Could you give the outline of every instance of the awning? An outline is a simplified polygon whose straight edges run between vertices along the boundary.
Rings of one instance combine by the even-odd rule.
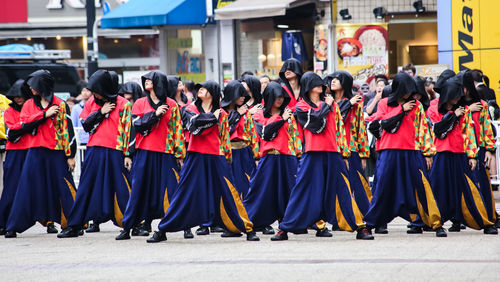
[[[130,0],[126,2],[102,17],[101,22],[101,28],[122,28],[145,27],[168,25],[200,25],[205,24],[207,16],[206,13],[206,0]]]
[[[255,0],[251,1],[245,0],[237,0],[221,8],[215,10],[215,19],[218,20],[244,19],[255,18],[261,18],[285,15],[287,9],[296,7],[316,1],[294,0]]]

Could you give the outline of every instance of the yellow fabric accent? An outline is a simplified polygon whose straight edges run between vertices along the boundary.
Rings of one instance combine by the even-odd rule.
[[[280,152],[278,150],[274,149],[271,150],[266,153],[267,154],[276,155],[280,155]]]
[[[461,127],[462,133],[462,137],[464,142],[463,147],[464,145],[464,151],[468,158],[477,158],[479,149],[476,142],[476,138],[474,126],[474,123],[470,109],[466,106],[463,119],[462,128]]]
[[[243,141],[234,141],[230,142],[231,144],[231,148],[234,149],[242,149],[247,147],[250,146]]]
[[[462,193],[461,202],[462,213],[463,215],[467,226],[474,229],[478,230],[482,229],[480,227],[472,216],[465,202],[465,200],[463,195]]]
[[[165,215],[169,207],[168,191],[167,187],[165,188],[164,201],[164,206],[163,204],[164,210]]]
[[[487,226],[494,225],[492,224],[494,223],[489,221],[487,213],[484,202],[479,191],[477,187],[470,178],[466,175],[465,176],[466,178],[473,197],[476,207],[480,214],[484,225]]]
[[[335,111],[336,128],[337,134],[336,133],[337,139],[337,144],[339,151],[343,157],[343,158],[347,158],[350,157],[351,152],[348,145],[349,143],[347,139],[343,121],[338,105],[334,103]]]
[[[426,213],[419,199],[417,191],[415,191],[416,200],[418,209],[423,222],[428,226],[434,229],[442,226],[441,221],[441,216],[429,183],[425,176],[421,170],[420,170],[422,177],[422,181],[425,189],[425,193],[427,200],[427,209],[429,214]]]
[[[416,220],[418,215],[416,214],[414,214],[410,213],[410,218],[412,221],[413,222]]]
[[[9,105],[12,101],[5,96],[1,94],[0,95],[0,139],[7,139],[6,136],[4,119],[3,114],[6,109],[8,109]]]
[[[68,121],[65,102],[61,101],[61,102],[58,106],[60,107],[60,111],[56,115],[54,119],[55,135],[55,145],[54,150],[63,150],[67,156],[71,156],[71,150],[70,146]]]
[[[224,206],[222,197],[221,196],[220,203],[220,210],[221,218],[224,224],[228,230],[234,233],[241,233],[241,232],[234,224],[229,217],[226,211]]]
[[[491,151],[495,150],[495,137],[493,131],[491,120],[488,108],[488,104],[485,101],[481,100],[482,108],[479,119],[479,134],[478,147],[484,147],[486,150]]]
[[[251,232],[253,229],[253,223],[250,221],[245,208],[237,191],[231,182],[225,177],[224,178],[231,192],[234,201],[238,211],[238,213],[244,224],[246,231],[247,232]]]
[[[129,192],[129,196],[131,192],[131,188],[127,179],[125,175],[122,173],[122,175],[127,186]]]
[[[178,105],[171,110],[171,117],[169,122],[169,126],[172,122],[173,137],[169,134],[167,143],[170,144],[171,141],[173,144],[175,155],[176,158],[181,159],[185,158],[186,153],[185,138],[183,131],[180,111]],[[168,150],[171,151],[171,149]]]
[[[339,228],[345,231],[349,231],[351,232],[353,231],[349,224],[347,222],[341,210],[339,203],[338,196],[336,198],[336,206],[335,211],[336,209],[336,215],[337,221]]]
[[[368,138],[367,134],[366,125],[364,118],[364,113],[361,105],[356,103],[350,111],[354,111],[353,117],[350,130],[351,134],[349,142],[350,150],[359,153],[360,158],[368,158],[370,154]]]
[[[66,182],[71,193],[73,200],[75,200],[76,196],[76,190],[69,181],[65,178],[64,179]]]
[[[367,196],[369,200],[370,203],[371,201],[373,196],[369,185],[364,176],[358,171],[358,175],[359,175],[361,181]]]
[[[246,176],[249,181],[250,181],[250,177],[246,172],[245,174]]]
[[[222,112],[219,118],[219,140],[220,144],[219,149],[219,155],[224,155],[227,161],[227,162],[231,163],[232,161],[232,151],[230,142],[229,129],[228,119],[227,114],[224,114]]]
[[[319,231],[320,230],[321,230],[325,228],[326,226],[326,222],[322,220],[320,220],[315,223],[315,224]]]
[[[350,183],[348,179],[345,175],[341,173],[342,176],[344,180],[347,185],[351,199],[351,203],[353,212],[355,217],[355,222],[358,228],[367,226],[366,225],[366,224],[367,223],[363,222],[363,216],[356,203],[351,190]]]
[[[123,218],[123,214],[119,207],[117,199],[117,196],[115,192],[114,199],[114,211],[115,219],[119,226],[122,227],[123,227],[122,222]]]
[[[289,137],[288,144],[288,148],[292,156],[293,155],[299,157],[302,155],[302,143],[300,137],[299,139],[299,134],[298,130],[297,123],[293,115],[290,117],[291,123],[288,124],[288,131]],[[275,154],[279,154],[279,151],[272,149],[274,150],[269,151],[268,154],[274,154],[269,152],[273,151],[277,151],[276,152]]]
[[[415,150],[421,150],[425,157],[430,157],[436,155],[436,149],[434,141],[434,136],[430,127],[429,123],[422,104],[418,104],[415,118],[414,122],[415,130]]]
[[[130,133],[132,124],[131,117],[131,105],[128,101],[121,110],[120,108],[119,116],[118,129],[118,133],[116,150],[122,151],[125,156],[129,156],[129,149]]]
[[[177,183],[178,183],[180,178],[178,173],[173,167],[172,169],[175,175]]]
[[[61,228],[64,229],[67,227],[67,220],[64,214],[64,212],[62,206],[62,202],[60,199],[61,213],[61,218],[60,225],[61,223]]]

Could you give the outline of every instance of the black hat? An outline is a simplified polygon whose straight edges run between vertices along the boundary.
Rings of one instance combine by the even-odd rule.
[[[195,87],[196,92],[198,92],[200,88],[206,88],[212,97],[212,112],[220,108],[221,89],[218,83],[214,81],[208,81],[198,84],[196,84]],[[196,99],[195,104],[198,108],[198,109],[201,108],[201,103],[202,103],[201,99]]]
[[[336,71],[325,78],[328,84],[327,85],[328,88],[331,89],[331,83],[334,78],[336,78],[340,81],[342,88],[344,91],[344,96],[349,99],[353,96],[352,90],[353,82],[353,77],[346,71]]]
[[[102,96],[110,101],[115,101],[118,94],[118,77],[116,73],[112,71],[102,70],[97,70],[89,79],[87,85],[87,89]]]
[[[285,73],[288,70],[290,70],[297,75],[299,83],[303,74],[302,67],[301,63],[296,59],[295,58],[291,58],[286,60],[283,64],[281,69],[279,73],[279,77],[280,77],[282,83],[286,85],[289,90],[291,90],[291,86],[286,78]]]
[[[397,100],[408,94],[412,94],[417,93],[416,83],[412,76],[405,72],[399,72],[393,79],[392,87],[392,91],[389,96],[388,101],[388,105],[392,106],[396,106]]]
[[[53,99],[54,94],[53,90],[54,90],[55,79],[48,70],[42,70],[44,69],[33,72],[26,79],[24,83],[28,88],[30,87],[36,91],[37,91],[39,95],[45,99],[51,104]]]
[[[14,84],[8,91],[5,95],[6,97],[11,98],[18,97],[22,97],[26,99],[26,100],[32,97],[32,93],[30,90],[28,85],[24,83],[26,81],[22,79],[18,79]]]
[[[123,84],[118,92],[118,94],[122,96],[126,93],[128,94],[132,94],[134,101],[138,100],[139,98],[143,97],[143,91],[141,87],[138,83],[134,82],[128,82],[124,84]]]
[[[175,100],[175,98],[178,88],[179,82],[181,81],[181,77],[173,75],[169,75],[167,76],[168,80],[168,97]],[[188,101],[188,99],[183,90],[182,90],[180,96],[181,94],[181,99],[183,103],[187,103]]]
[[[322,80],[320,76],[313,72],[306,72],[301,78],[300,82],[301,86],[301,91],[300,95],[306,102],[312,106],[316,107],[318,105],[314,105],[311,101],[309,96],[309,92],[314,88],[318,86],[322,86],[322,94],[320,95],[320,99],[324,101],[326,87],[323,80]]]
[[[448,101],[462,97],[465,95],[464,92],[462,82],[460,77],[454,76],[454,77],[447,79],[441,86],[441,91],[439,99],[438,110],[440,113],[444,114],[448,111],[444,107]]]
[[[264,108],[263,112],[264,116],[268,117],[271,115],[270,112],[275,101],[278,97],[284,97],[284,99],[283,103],[280,108],[281,111],[283,111],[289,103],[291,101],[291,97],[288,95],[286,93],[282,86],[278,83],[273,81],[271,81],[266,87],[263,93],[263,97],[265,105]]]
[[[418,101],[423,105],[424,109],[425,110],[427,110],[428,109],[430,105],[430,101],[427,93],[425,89],[425,81],[422,77],[418,76],[414,77],[414,78],[416,85],[417,93],[421,95],[423,97]]]
[[[254,105],[259,104],[262,102],[261,85],[260,80],[256,77],[252,75],[245,75],[241,80],[247,84],[254,100]]]
[[[441,92],[441,88],[445,81],[452,77],[456,75],[454,71],[449,69],[445,70],[439,75],[439,76],[433,88],[435,92],[439,93]]]
[[[145,85],[146,80],[151,80],[153,84],[153,89],[155,94],[160,101],[161,103],[165,103],[168,96],[168,80],[167,76],[163,73],[159,71],[152,71],[142,76],[141,77],[142,85],[144,90],[149,97],[150,91],[146,90]]]
[[[232,102],[241,97],[245,97],[245,103],[250,99],[249,95],[242,84],[238,81],[236,80],[232,80],[232,81],[228,83],[224,89],[223,93],[224,95],[223,99],[221,102],[221,107],[225,108],[225,107],[229,106]]]

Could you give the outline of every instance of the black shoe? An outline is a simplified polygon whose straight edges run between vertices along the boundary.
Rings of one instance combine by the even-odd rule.
[[[83,236],[84,234],[84,230],[82,229],[81,228],[78,232],[78,236]]]
[[[282,230],[279,230],[277,234],[271,237],[271,241],[279,241],[288,240],[287,232]]]
[[[447,237],[447,234],[444,228],[442,227],[440,227],[435,230],[436,234],[436,237]]]
[[[308,230],[306,229],[305,229],[298,231],[294,231],[293,234],[297,235],[308,234]]]
[[[461,224],[456,223],[452,223],[452,226],[447,230],[450,232],[460,232],[461,230],[460,224],[461,226]]]
[[[407,229],[407,234],[421,234],[423,233],[422,228],[423,227],[413,225],[412,224],[408,230]]]
[[[387,234],[389,233],[387,228],[383,226],[379,226],[381,227],[376,227],[375,229],[375,233],[378,234]]]
[[[184,238],[186,239],[190,239],[194,238],[194,236],[192,232],[191,233],[191,229],[188,229],[184,230]]]
[[[202,226],[196,230],[196,235],[200,236],[205,235],[209,235],[210,233],[209,228],[205,226]]]
[[[56,227],[55,227],[53,223],[49,224],[47,226],[47,233],[50,234],[57,234],[59,232]]]
[[[93,233],[100,232],[100,228],[98,223],[93,223],[91,224],[90,225],[87,229],[85,229],[86,234],[87,233]]]
[[[432,228],[428,226],[424,226],[423,229],[423,231],[428,232],[433,232],[437,230],[438,229],[435,230]]]
[[[497,216],[496,223],[495,221],[495,226],[496,228],[500,228],[500,217]]]
[[[149,236],[149,232],[147,230],[143,229],[142,225],[141,227],[134,227],[132,230],[132,234],[130,235],[135,236]]]
[[[115,240],[126,240],[131,239],[130,235],[130,231],[128,230],[122,230],[119,235],[115,237]]]
[[[332,231],[342,231],[338,225],[332,225]]]
[[[492,226],[488,226],[484,228],[484,234],[495,235],[499,234],[498,233],[498,231],[496,227]]]
[[[316,233],[316,237],[331,237],[333,236],[331,232],[329,232],[328,227],[327,229],[326,227],[322,229],[317,231]]]
[[[143,226],[141,226],[143,230],[145,230],[150,233],[152,232],[152,230],[151,221],[146,221],[141,225]]]
[[[71,227],[68,227],[64,229],[56,236],[59,238],[69,238],[78,237],[79,235],[79,230],[77,230]]]
[[[265,226],[262,230],[263,235],[274,235],[275,233],[274,229],[270,226]]]
[[[217,226],[211,226],[210,229],[209,229],[211,233],[221,233],[225,232],[225,229]]]
[[[260,238],[257,236],[255,231],[250,231],[252,232],[248,232],[247,235],[247,241],[260,241]]]
[[[155,231],[152,237],[151,237],[145,242],[150,243],[156,243],[160,242],[168,240],[167,239],[166,234],[162,232],[158,231]]]
[[[16,238],[17,236],[16,232],[14,231],[6,231],[5,236],[5,238]]]
[[[460,228],[461,230],[465,230],[466,229],[466,225],[462,224],[460,224]]]
[[[225,238],[236,237],[241,237],[242,235],[242,233],[236,233],[229,231],[225,230],[227,231],[224,231],[221,235],[221,237]]]
[[[2,236],[6,234],[6,229],[4,228],[0,228],[0,236]]]
[[[356,239],[363,240],[372,240],[374,239],[373,235],[372,235],[370,230],[366,228],[361,228],[357,230],[357,232]]]

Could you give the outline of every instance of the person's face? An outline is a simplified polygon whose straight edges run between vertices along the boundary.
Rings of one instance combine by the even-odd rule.
[[[179,93],[184,89],[184,85],[182,81],[179,81],[177,91]]]
[[[84,100],[88,100],[92,94],[90,90],[86,88],[83,88],[81,92],[81,95]]]
[[[40,94],[36,91],[36,90],[31,87],[30,88],[30,89],[34,96],[35,95],[36,96]]]
[[[314,87],[311,91],[312,94],[316,94],[318,95],[322,93],[323,92],[323,88],[321,85],[319,86]]]
[[[25,98],[23,97],[14,97],[14,99],[13,99],[16,104],[22,106],[24,104],[25,100]]]
[[[124,98],[128,100],[129,102],[133,102],[133,95],[129,93],[124,93]]]
[[[265,88],[266,88],[270,81],[269,78],[265,77],[261,78],[260,77],[261,87],[261,92],[264,92]]]
[[[297,78],[297,76],[294,72],[290,70],[286,70],[285,73],[285,77],[287,80],[291,80],[292,79]]]
[[[402,97],[404,100],[408,100],[411,95],[411,93],[409,93],[407,94]]]
[[[93,92],[93,94],[95,97],[96,98],[99,100],[102,100],[107,101],[107,99],[106,98],[102,96],[97,93]]]
[[[277,97],[274,102],[273,105],[273,107],[278,108],[280,108],[282,105],[284,101],[284,97],[282,96],[278,97]]]
[[[235,104],[238,106],[244,105],[243,104],[245,100],[245,97],[238,97],[240,98],[236,99]]]
[[[408,73],[409,75],[413,77],[414,75],[415,77],[415,75],[412,70],[405,70],[404,72]]]
[[[153,84],[152,80],[148,79],[146,79],[145,84],[145,90],[149,91],[153,89]]]
[[[419,102],[422,98],[422,95],[419,93],[415,93],[414,95],[413,93],[413,97],[415,100],[419,100]]]
[[[333,78],[330,86],[331,90],[334,91],[342,90],[342,86],[339,79],[337,78]]]
[[[205,87],[201,87],[198,91],[197,97],[204,101],[207,100],[211,100],[212,97],[211,96],[208,91]]]
[[[253,97],[252,93],[249,87],[246,82],[241,82],[241,83],[244,87],[246,91],[250,96],[251,97]]]
[[[460,100],[461,98],[459,97],[448,101],[448,103],[452,106],[456,105]]]
[[[384,89],[386,85],[385,85],[384,81],[378,81],[376,85],[376,92],[379,93],[383,92],[383,88]]]

